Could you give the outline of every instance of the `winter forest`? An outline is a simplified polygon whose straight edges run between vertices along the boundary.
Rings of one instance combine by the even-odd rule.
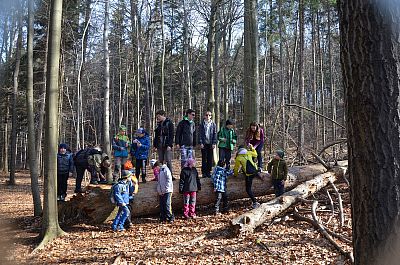
[[[367,265],[396,264],[399,257],[400,145],[400,70],[400,2],[396,0],[126,0],[0,0],[0,225],[0,264],[358,264]]]

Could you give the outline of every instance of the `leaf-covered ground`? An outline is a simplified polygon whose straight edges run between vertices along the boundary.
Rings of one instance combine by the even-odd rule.
[[[2,244],[0,246],[0,264],[167,264],[347,264],[345,258],[323,237],[308,223],[293,220],[290,216],[289,211],[280,217],[289,216],[288,220],[265,224],[257,229],[254,233],[233,239],[224,233],[215,233],[203,239],[193,240],[199,237],[228,228],[230,219],[248,210],[250,202],[246,199],[233,202],[230,213],[214,217],[211,206],[197,207],[198,219],[183,220],[179,209],[174,209],[177,218],[173,224],[162,224],[158,222],[157,216],[133,219],[134,225],[131,230],[118,233],[111,232],[110,223],[98,226],[93,226],[81,224],[63,228],[67,233],[46,246],[43,250],[32,252],[39,242],[37,238],[40,231],[40,218],[34,218],[29,176],[27,171],[17,173],[17,185],[12,187],[6,185],[6,176],[2,175],[0,185],[0,235]],[[337,214],[332,218],[329,208],[325,207],[327,199],[326,192],[322,191],[314,197],[320,200],[318,215],[321,221],[334,231],[351,238],[351,225],[348,186],[339,183],[338,188],[343,197],[345,212],[345,227],[339,227],[339,218]],[[310,217],[311,204],[305,204],[296,206],[302,215]],[[347,251],[352,250],[348,244],[335,240]],[[75,179],[70,179],[69,184],[69,194],[71,194]],[[272,195],[259,198],[264,202],[272,198]],[[335,193],[329,188],[331,195]],[[261,241],[264,246],[256,243]],[[337,199],[333,196],[335,203]]]

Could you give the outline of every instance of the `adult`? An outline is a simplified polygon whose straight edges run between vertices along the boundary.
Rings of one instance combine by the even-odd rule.
[[[211,177],[211,171],[213,163],[213,149],[215,149],[217,142],[217,137],[216,124],[212,120],[212,114],[210,111],[206,111],[203,119],[199,127],[199,143],[201,148],[202,160],[202,176],[207,178]]]
[[[133,161],[134,157],[136,159],[135,164],[135,174],[137,179],[139,180],[139,176],[141,175],[143,184],[144,183],[146,183],[146,168],[150,145],[150,140],[148,132],[143,128],[140,128],[136,130],[136,138],[132,141],[131,148],[131,156]]]
[[[180,149],[181,153],[181,168],[183,168],[189,158],[194,158],[194,148],[196,144],[196,131],[194,119],[195,117],[195,111],[192,109],[187,109],[186,114],[180,122],[178,123],[176,131],[175,142],[176,146]]]
[[[116,182],[120,177],[121,173],[122,165],[124,165],[127,160],[128,156],[128,150],[130,146],[130,143],[129,138],[126,134],[127,129],[124,125],[120,125],[119,128],[119,134],[115,135],[112,141],[112,147],[114,151],[114,168],[113,181]]]
[[[172,151],[174,136],[174,124],[170,119],[166,117],[166,114],[164,110],[158,110],[156,113],[157,126],[155,130],[155,135],[153,143],[153,147],[158,154],[158,159],[161,164],[166,163],[171,173],[173,172],[172,167],[172,158],[173,154]]]
[[[225,165],[227,170],[231,169],[230,168],[230,164],[232,152],[237,141],[237,136],[234,130],[234,122],[230,119],[229,118],[226,122],[224,127],[220,129],[220,130],[217,135],[218,137],[219,145],[218,143],[219,153],[219,162],[221,161],[225,161]]]
[[[249,127],[246,132],[245,141],[245,142],[248,147],[250,143],[255,149],[257,153],[257,163],[258,169],[262,169],[263,164],[263,160],[261,152],[264,144],[264,131],[258,123],[254,121],[255,122],[251,122]]]
[[[59,146],[58,150],[57,159],[57,199],[63,201],[64,201],[67,194],[67,182],[69,177],[72,177],[74,166],[71,152],[67,152],[68,147],[66,143],[61,143]]]
[[[104,183],[108,183],[105,176],[109,167],[111,166],[111,162],[109,156],[105,153],[103,153],[99,147],[88,147],[77,152],[74,157],[74,162],[76,170],[77,175],[76,182],[75,193],[81,193],[82,191],[81,185],[85,171],[88,170],[91,176],[90,183],[93,184]]]

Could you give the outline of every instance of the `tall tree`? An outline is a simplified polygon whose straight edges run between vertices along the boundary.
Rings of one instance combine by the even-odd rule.
[[[299,52],[298,57],[299,55],[298,66],[298,82],[299,86],[298,91],[298,102],[299,106],[303,106],[304,102],[304,45],[304,31],[305,27],[304,18],[304,0],[299,0],[299,42],[300,40],[299,47]],[[298,113],[298,158],[301,164],[303,160],[304,133],[304,112],[301,108]]]
[[[218,0],[211,0],[211,8],[209,22],[208,30],[207,51],[207,59],[206,57],[207,63],[207,99],[208,110],[210,110],[214,118],[215,116],[215,86],[214,77],[215,79],[214,70],[215,48],[215,43],[217,12],[217,6]],[[219,121],[215,122],[219,125]]]
[[[59,76],[60,54],[61,30],[62,8],[63,0],[51,0],[51,6],[49,36],[48,58],[47,71],[46,104],[45,140],[44,165],[45,163],[44,178],[44,209],[42,225],[42,234],[43,238],[38,248],[42,248],[50,241],[64,233],[64,231],[60,228],[58,220],[58,210],[56,197],[57,195],[57,173],[58,119],[59,89]]]
[[[399,40],[400,24],[400,8],[398,0],[372,0],[366,1],[340,0],[339,7],[341,38],[341,59],[344,85],[346,92],[347,119],[349,158],[349,168],[351,179],[351,194],[354,256],[356,265],[376,265],[380,264],[391,265],[397,264],[400,257],[398,250],[400,246],[400,236],[398,232],[400,216],[400,139],[399,135],[400,127],[400,114],[399,110],[400,94],[400,44]]]
[[[28,27],[27,50],[27,83],[26,102],[27,106],[28,126],[28,142],[29,162],[29,166],[31,177],[31,187],[33,199],[34,207],[34,216],[41,216],[42,211],[39,186],[38,181],[39,171],[39,167],[37,161],[36,147],[35,140],[35,129],[33,95],[33,38],[34,30],[33,26],[34,20],[33,5],[33,1],[28,1]]]
[[[253,121],[259,122],[260,116],[260,96],[258,84],[259,84],[258,57],[258,37],[257,14],[257,0],[245,0],[244,3],[244,68],[243,72],[244,76],[243,78],[244,88],[244,114],[243,123],[245,127]]]

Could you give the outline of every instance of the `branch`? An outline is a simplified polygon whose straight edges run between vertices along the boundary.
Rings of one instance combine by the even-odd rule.
[[[315,157],[317,161],[323,165],[327,170],[329,170],[332,168],[327,164],[326,163],[320,156],[319,156],[313,152],[310,153]]]
[[[346,142],[347,142],[347,138],[341,138],[343,139],[339,139],[329,143],[322,148],[318,153],[318,154],[320,157],[322,153],[328,148],[334,145],[339,144]]]
[[[346,129],[346,127],[338,123],[332,119],[317,112],[313,110],[303,106],[301,106],[297,104],[285,104],[286,106],[291,107],[295,107],[303,109],[311,112],[332,122],[338,126],[344,129]]]
[[[342,226],[344,226],[344,221],[343,206],[342,199],[340,194],[338,190],[334,184],[335,183],[331,182],[330,183],[335,191],[336,194],[338,199],[339,204],[339,208],[340,224]]]

